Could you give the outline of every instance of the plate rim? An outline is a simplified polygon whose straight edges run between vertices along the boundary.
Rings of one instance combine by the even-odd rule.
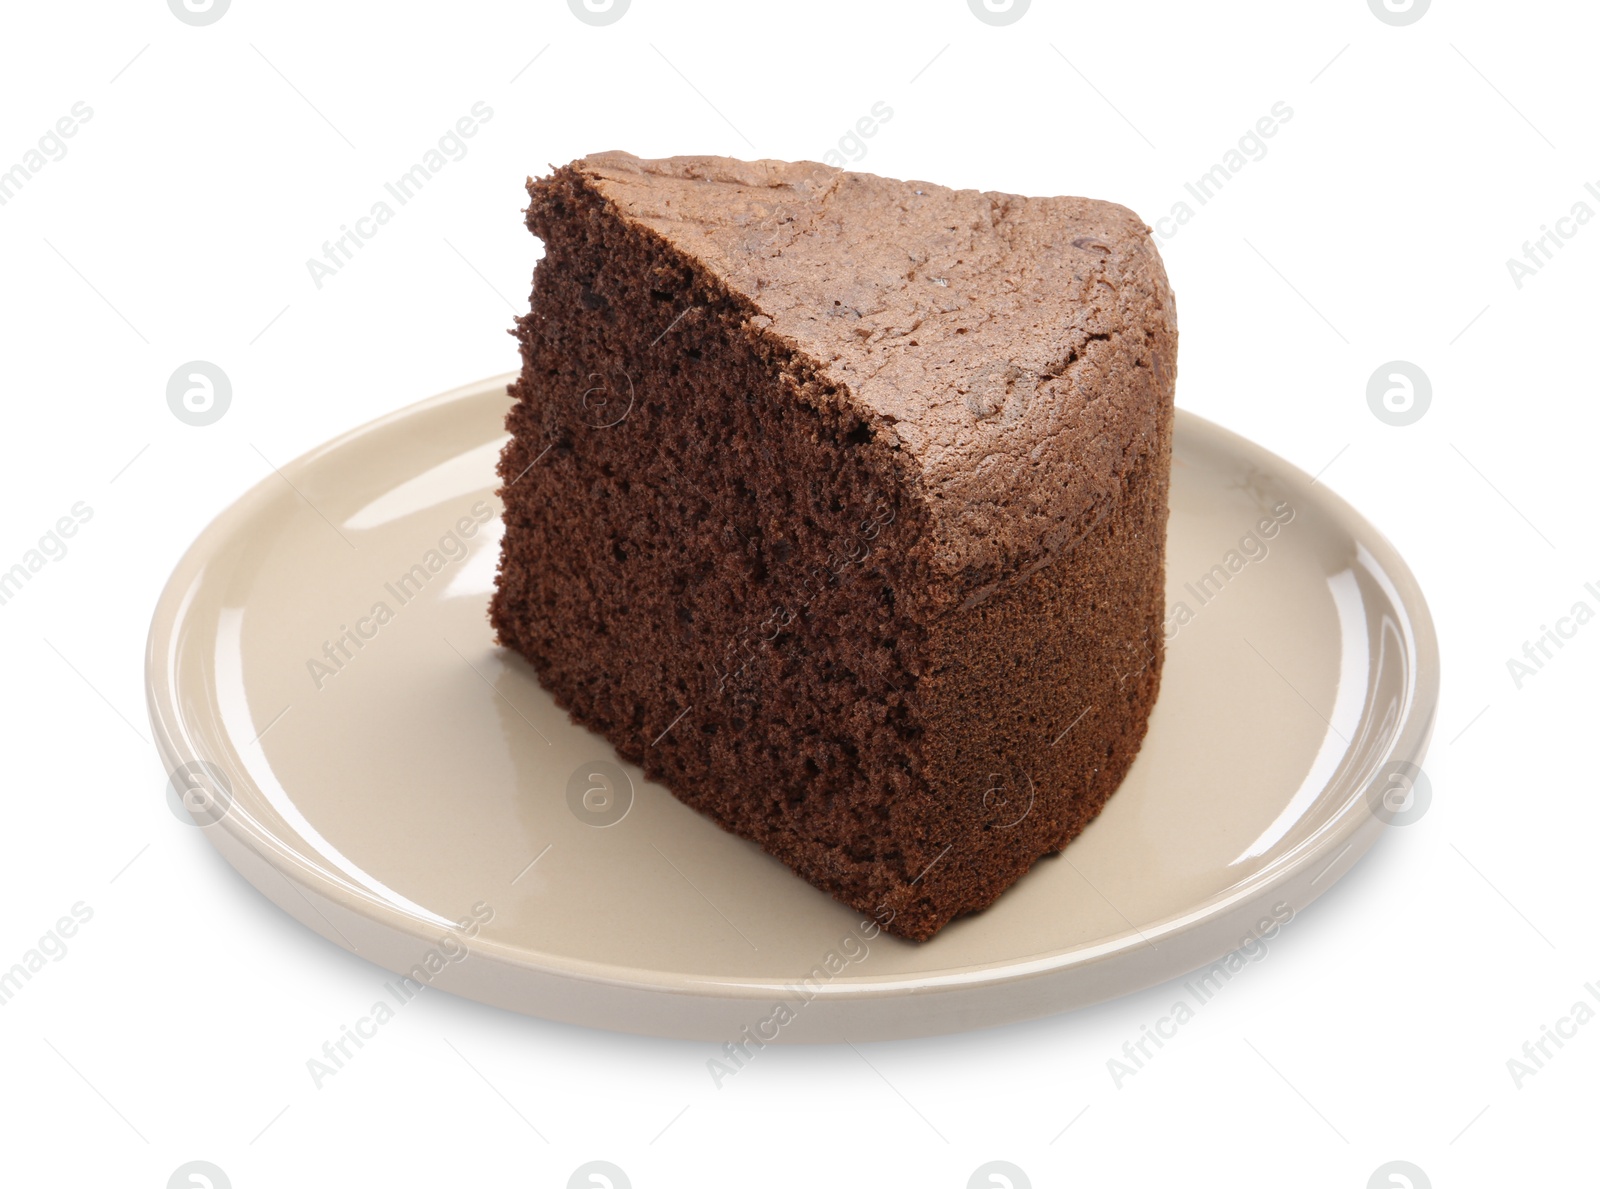
[[[1270,902],[1273,893],[1301,880],[1320,858],[1328,860],[1324,873],[1349,854],[1345,868],[1321,889],[1295,899],[1296,915],[1338,881],[1388,828],[1354,795],[1307,838],[1271,865],[1158,922],[1081,945],[983,963],[888,976],[842,975],[807,990],[830,1002],[882,999],[916,993],[981,989],[1092,968],[1152,942],[1182,938],[1248,904]],[[276,496],[279,483],[348,445],[391,426],[455,404],[484,398],[518,379],[515,372],[488,377],[398,408],[343,432],[281,466],[225,505],[183,552],[157,598],[147,636],[145,662],[146,703],[156,749],[167,772],[205,753],[183,713],[170,662],[187,607],[187,596],[218,541],[227,538]],[[1401,719],[1378,763],[1422,763],[1435,724],[1441,680],[1437,635],[1424,593],[1409,566],[1386,536],[1335,491],[1322,483],[1315,499],[1351,538],[1365,544],[1393,585],[1412,637],[1410,677]],[[713,995],[719,999],[769,1000],[790,985],[774,977],[691,974],[604,963],[495,941],[480,935],[463,942],[471,955],[559,981],[604,985],[652,995]],[[438,928],[366,891],[355,888],[304,862],[294,849],[248,814],[230,812],[200,829],[235,870],[250,878],[235,859],[234,846],[242,846],[304,892],[310,892],[421,946],[437,940]],[[1211,420],[1179,407],[1173,429],[1257,464],[1287,481],[1313,486],[1311,476],[1284,458]],[[1139,985],[1153,985],[1204,965],[1203,961]],[[1097,996],[1092,1002],[1134,992],[1133,986]],[[230,778],[249,782],[246,773],[230,770]],[[260,888],[268,899],[289,911],[277,898]],[[1033,1015],[1067,1009],[1047,1006]],[[232,847],[213,832],[221,828]]]

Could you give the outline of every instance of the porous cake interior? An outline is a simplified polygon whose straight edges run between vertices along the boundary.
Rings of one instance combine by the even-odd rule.
[[[750,321],[756,312],[655,237],[625,225],[568,170],[537,187],[528,222],[546,246],[535,275],[533,312],[517,324],[526,368],[508,425],[515,437],[501,464],[508,546],[491,615],[502,642],[531,658],[560,703],[694,806],[791,863],[806,863],[808,877],[854,903],[875,899],[874,881],[908,882],[897,820],[912,811],[918,732],[904,699],[917,649],[916,507],[905,499],[890,451],[874,448],[870,429],[840,396]]]

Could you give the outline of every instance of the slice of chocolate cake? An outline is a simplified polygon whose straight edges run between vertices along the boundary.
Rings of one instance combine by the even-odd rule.
[[[1135,759],[1157,691],[1163,651],[1163,570],[1177,333],[1173,298],[1148,228],[1125,207],[1078,198],[1029,198],[837,172],[821,165],[702,157],[644,160],[616,151],[581,159],[529,184],[528,226],[544,243],[530,314],[517,321],[523,361],[500,469],[506,533],[491,617],[502,644],[526,656],[559,703],[686,802],[901,937],[928,939],[956,915],[987,906],[1042,856],[1058,851],[1096,815]]]

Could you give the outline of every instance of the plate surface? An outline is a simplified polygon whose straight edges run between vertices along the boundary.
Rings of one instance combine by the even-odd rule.
[[[1225,430],[1180,411],[1176,427],[1168,558],[1169,646],[1161,693],[1141,755],[1101,816],[1061,855],[1041,862],[993,906],[919,945],[892,938],[686,807],[558,710],[522,660],[495,647],[486,617],[500,529],[494,492],[508,377],[497,377],[410,407],[338,439],[261,482],[208,527],[180,562],[156,608],[147,655],[148,704],[171,783],[209,840],[261,892],[314,931],[388,969],[471,998],[539,1016],[625,1031],[725,1041],[750,1031],[769,1041],[876,1040],[985,1027],[1084,1005],[1173,978],[1245,947],[1327,889],[1410,804],[1403,773],[1423,758],[1438,694],[1437,644],[1421,590],[1390,545],[1347,505],[1293,467]]]

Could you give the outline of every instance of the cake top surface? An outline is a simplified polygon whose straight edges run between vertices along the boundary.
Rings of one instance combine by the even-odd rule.
[[[998,576],[1069,546],[1141,453],[1153,447],[1173,381],[1177,330],[1172,295],[1148,229],[1132,211],[1112,203],[1073,197],[1032,198],[840,171],[819,163],[696,157],[649,160],[611,151],[586,157],[571,166],[617,209],[708,269],[758,311],[752,319],[809,358],[824,378],[849,392],[876,435],[911,458],[937,523],[937,557],[943,568]]]

